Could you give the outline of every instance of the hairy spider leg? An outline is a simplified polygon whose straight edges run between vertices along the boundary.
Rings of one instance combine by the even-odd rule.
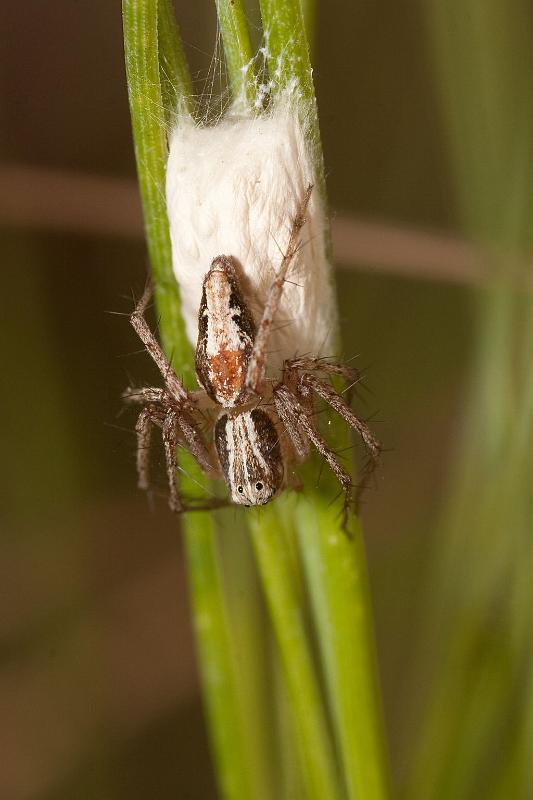
[[[343,363],[333,362],[321,357],[299,357],[285,361],[283,371],[284,379],[287,379],[294,371],[311,372],[315,371],[330,375],[337,375],[343,378],[348,382],[354,384],[360,383],[363,377],[361,372],[356,368]]]
[[[149,460],[152,428],[155,426],[161,429],[164,445],[166,470],[169,489],[169,505],[172,511],[176,512],[210,510],[228,505],[227,501],[216,498],[203,502],[185,503],[180,494],[177,482],[177,464],[176,449],[181,440],[199,462],[205,472],[213,475],[214,471],[209,462],[202,463],[196,451],[196,431],[187,431],[187,425],[180,413],[179,409],[174,407],[166,410],[151,403],[142,410],[136,423],[137,439],[137,461],[138,483],[139,489],[150,490],[150,477]],[[201,445],[207,454],[202,440]]]
[[[174,410],[177,414],[178,432],[183,439],[187,447],[195,458],[204,472],[211,474],[215,472],[210,455],[198,426],[189,412],[169,394],[166,390],[155,387],[146,387],[138,388],[130,387],[123,394],[125,401],[131,403],[150,404],[153,417],[157,412],[164,416]]]
[[[189,394],[179,379],[168,360],[155,336],[150,329],[144,317],[145,312],[152,294],[152,287],[151,282],[148,282],[142,296],[130,318],[131,324],[144,344],[148,352],[157,366],[164,380],[171,395],[178,401],[189,401]]]
[[[304,428],[298,424],[294,414],[294,410],[292,406],[288,401],[287,396],[296,397],[294,390],[283,382],[274,389],[273,393],[274,405],[278,416],[281,421],[296,456],[296,461],[303,462],[310,456],[310,441]],[[311,412],[311,408],[304,408],[301,402],[302,410],[309,416]],[[304,404],[308,401],[304,398],[302,398]]]
[[[187,448],[192,454],[204,472],[211,477],[219,477],[217,471],[214,467],[210,455],[209,451],[205,444],[203,437],[198,428],[191,415],[183,411],[178,412],[177,421],[178,431],[182,436]]]
[[[369,459],[363,469],[361,479],[357,486],[355,501],[357,505],[363,492],[367,487],[372,476],[380,461],[382,448],[380,442],[374,435],[366,423],[359,418],[346,403],[342,397],[328,384],[320,380],[316,376],[306,373],[299,378],[299,392],[305,395],[312,391],[332,407],[360,436],[369,454]]]
[[[151,406],[146,406],[140,413],[136,423],[137,441],[137,463],[138,487],[144,490],[148,490],[150,485],[149,472],[149,454],[152,428],[154,423],[153,417],[155,409]]]
[[[260,323],[255,338],[246,376],[246,388],[259,395],[264,376],[268,341],[275,315],[278,309],[288,269],[300,246],[300,232],[306,221],[306,213],[313,187],[311,183],[307,188],[303,197],[298,206],[296,214],[293,220],[288,245],[279,270],[270,288]]]
[[[167,413],[164,421],[162,433],[165,452],[167,477],[169,489],[169,506],[172,511],[176,513],[184,512],[183,505],[181,501],[177,485],[177,455],[176,453],[178,441],[177,428],[178,423],[177,412],[173,410]]]
[[[312,423],[308,412],[302,405],[298,397],[282,384],[278,384],[274,391],[274,400],[277,412],[289,436],[296,448],[298,439],[301,435],[299,429],[303,430],[308,438],[328,464],[342,486],[345,496],[343,515],[343,528],[347,527],[348,512],[352,503],[353,485],[351,477],[341,464],[335,453],[329,446]]]
[[[142,405],[151,404],[163,406],[170,402],[170,396],[165,390],[158,387],[129,387],[124,391],[122,396],[125,402],[133,404],[140,404]]]
[[[158,367],[165,381],[167,390],[155,387],[129,388],[124,393],[124,399],[128,402],[145,405],[139,416],[136,426],[137,436],[137,467],[139,488],[149,489],[149,450],[152,426],[156,425],[162,429],[167,475],[169,486],[169,505],[173,511],[200,510],[221,505],[217,500],[187,508],[182,501],[176,484],[177,472],[177,460],[176,449],[180,440],[186,446],[205,473],[212,476],[216,474],[209,451],[205,444],[201,431],[192,414],[197,405],[192,396],[183,386],[143,317],[151,295],[151,285],[148,284],[130,319],[133,327],[145,345],[147,350]]]
[[[326,375],[332,375],[342,377],[347,381],[348,385],[342,392],[346,397],[349,406],[353,393],[358,397],[357,388],[363,382],[363,375],[361,371],[356,368],[340,362],[334,362],[323,357],[305,356],[292,359],[286,360],[283,367],[283,382],[295,389],[296,389],[300,378],[300,372],[321,372]]]

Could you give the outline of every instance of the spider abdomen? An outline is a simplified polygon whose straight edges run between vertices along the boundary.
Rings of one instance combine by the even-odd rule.
[[[240,290],[231,259],[225,256],[215,258],[204,280],[199,315],[199,324],[196,354],[196,368],[198,379],[210,397],[225,408],[233,407],[242,401],[246,393],[245,386],[246,375],[255,337],[255,323]]]
[[[270,501],[283,488],[284,482],[284,464],[276,426],[267,411],[260,408],[233,414],[222,414],[215,425],[215,445],[221,467],[227,484],[231,492],[233,502],[248,506],[262,505]]]

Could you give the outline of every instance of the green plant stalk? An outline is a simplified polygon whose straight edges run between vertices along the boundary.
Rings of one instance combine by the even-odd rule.
[[[272,700],[272,680],[274,671],[272,661],[273,639],[255,561],[250,534],[246,521],[247,515],[245,511],[232,508],[217,512],[218,543],[231,635],[231,645],[237,667],[238,689],[243,718],[246,722],[246,743],[253,800],[269,800],[273,797],[283,797],[280,787],[280,771],[278,767],[278,745],[276,727],[276,710]]]
[[[123,0],[124,41],[129,100],[136,159],[148,251],[154,280],[154,292],[159,315],[162,343],[165,350],[180,367],[184,383],[189,386],[194,386],[194,367],[182,317],[179,295],[172,268],[172,255],[165,200],[165,170],[168,150],[165,127],[165,115],[161,90],[157,22],[158,2],[154,0]]]
[[[168,355],[178,363],[185,383],[193,386],[194,372],[192,352],[186,337],[180,310],[179,294],[172,268],[171,245],[164,196],[167,148],[160,74],[157,0],[123,0],[123,19],[126,67],[135,150],[149,255],[153,273],[163,346]],[[228,625],[215,545],[214,515],[203,512],[185,515],[183,522],[194,618],[214,754],[219,782],[223,796],[231,800],[239,800],[250,795],[244,734],[231,651]],[[183,484],[185,490],[196,491],[196,481],[202,481],[202,475],[190,456],[183,460],[185,477]],[[179,63],[167,37],[168,30],[163,38],[167,54],[173,52],[175,57],[168,57],[167,69]],[[170,83],[174,84],[175,76],[169,76]]]
[[[273,642],[271,657],[274,684],[273,691],[275,706],[275,728],[277,740],[276,759],[278,766],[280,791],[278,797],[293,800],[302,800],[305,796],[304,769],[300,749],[296,747],[296,740],[294,726],[294,716],[289,698],[286,678],[277,642]]]
[[[185,543],[193,604],[194,625],[199,651],[203,688],[206,704],[218,783],[223,797],[232,800],[255,796],[251,789],[253,778],[249,768],[249,754],[245,737],[242,709],[237,688],[233,646],[215,543],[213,515],[206,513],[190,514],[185,523]]]
[[[277,509],[268,506],[252,516],[250,525],[258,564],[283,665],[297,741],[300,748],[307,798],[319,800],[333,800],[342,797],[336,773],[336,768],[323,705],[303,616],[302,600],[298,592],[298,579],[293,567],[293,555],[288,545],[285,533],[280,525],[279,506],[289,507],[290,499],[280,497]]]
[[[289,751],[283,753],[284,764],[300,759],[303,765],[303,772],[307,779],[307,797],[339,797],[334,760],[318,678],[312,656],[312,649],[304,622],[305,604],[295,585],[295,576],[290,567],[290,554],[284,534],[279,532],[279,523],[274,527],[268,523],[280,512],[279,508],[266,512],[252,524],[253,538],[257,560],[283,664],[292,723],[285,728],[284,745]],[[242,7],[218,1],[217,6],[233,95],[243,91],[243,75],[250,76],[250,66],[252,55],[250,39]],[[248,85],[247,101],[253,110],[256,87],[252,80]],[[229,8],[242,15],[238,26],[230,16]],[[300,752],[295,754],[295,732]],[[278,707],[284,703],[284,697],[279,696]],[[276,548],[270,545],[275,534]]]
[[[302,115],[302,121],[308,129],[308,142],[315,167],[317,189],[325,204],[326,200],[325,176],[318,115],[309,50],[302,7],[300,0],[260,0],[260,6],[263,28],[268,46],[268,63],[271,76],[276,75],[275,91],[282,91],[295,82],[302,97],[298,107]],[[306,12],[307,18],[311,20],[314,3],[308,2]]]
[[[389,783],[373,635],[372,615],[366,575],[366,563],[359,521],[354,520],[353,542],[348,541],[329,505],[333,482],[328,479],[324,483],[323,492],[306,490],[307,504],[303,503],[294,520],[298,533],[315,614],[320,649],[325,668],[330,704],[342,761],[345,784],[350,798],[381,799],[389,796]],[[301,5],[298,0],[279,2],[275,0],[261,0],[260,7],[268,43],[270,71],[279,70],[278,91],[282,91],[296,79],[301,92],[305,123],[309,126],[309,138],[319,191],[325,200],[324,167],[312,73]],[[330,433],[340,439],[340,424],[335,422]]]
[[[268,61],[271,68],[271,75],[277,74],[280,87],[285,87],[295,79],[304,100],[316,106],[308,44],[305,28],[301,0],[260,0],[260,5],[263,28],[268,46]]]
[[[368,800],[384,800],[389,794],[388,775],[373,633],[371,621],[369,591],[361,527],[357,519],[352,524],[351,541],[338,526],[338,509],[332,507],[322,498],[311,497],[308,502],[300,502],[297,511],[297,525],[300,547],[307,575],[325,669],[327,686],[349,798],[364,798]]]
[[[194,104],[192,83],[186,58],[174,12],[170,0],[158,0],[158,26],[159,68],[161,91],[164,111],[167,124],[167,133],[177,115],[186,114],[194,115]]]
[[[234,99],[242,98],[249,103],[253,105],[256,90],[253,60],[254,56],[246,15],[242,0],[216,0],[216,6],[223,43],[231,90]]]
[[[300,754],[297,750],[294,738],[294,729],[298,724],[294,718],[298,714],[293,705],[289,703],[291,717],[283,731],[282,753],[273,728],[279,721],[274,712],[286,706],[287,692],[278,683],[285,678],[278,675],[278,682],[273,686],[271,674],[270,681],[263,665],[258,664],[258,651],[264,651],[269,638],[261,624],[260,630],[253,631],[253,623],[258,623],[257,608],[249,608],[255,598],[247,592],[247,614],[251,624],[243,625],[243,611],[234,617],[236,621],[234,642],[237,646],[241,645],[239,658],[241,694],[246,696],[247,714],[256,724],[250,724],[249,743],[255,738],[252,758],[254,766],[255,788],[254,798],[292,796],[284,794],[288,787],[283,781],[289,780],[291,792],[296,785],[298,773],[294,766],[300,763]],[[217,13],[223,42],[231,92],[234,100],[240,100],[243,110],[247,107],[252,114],[256,113],[257,86],[252,47],[247,20],[241,0],[216,0]],[[232,575],[230,598],[234,588],[236,570],[239,583],[246,578],[236,565],[244,563],[241,543],[224,542],[223,551],[230,550],[232,563],[227,572]],[[257,663],[253,674],[246,660]],[[270,668],[274,670],[276,657],[272,654]],[[265,736],[265,728],[271,728],[271,737]],[[322,741],[322,746],[327,749],[329,745],[327,738]],[[253,584],[253,575],[247,575],[247,580]],[[255,645],[255,653],[250,652],[250,645]],[[279,695],[273,704],[272,694]],[[246,636],[239,636],[246,629]],[[302,727],[306,732],[305,721]],[[264,749],[260,752],[261,743]]]

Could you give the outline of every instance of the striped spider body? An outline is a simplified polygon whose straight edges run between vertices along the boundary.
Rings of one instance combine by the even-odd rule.
[[[177,485],[176,449],[179,444],[188,449],[206,474],[225,479],[233,503],[248,506],[266,504],[290,484],[290,465],[308,459],[312,445],[318,450],[338,478],[345,493],[344,515],[346,523],[348,510],[354,498],[351,478],[314,424],[315,400],[329,404],[360,435],[368,451],[369,458],[358,487],[359,493],[366,484],[380,457],[380,445],[366,424],[357,417],[327,379],[334,374],[352,383],[358,382],[361,376],[353,368],[316,357],[297,358],[285,361],[281,375],[275,379],[265,377],[269,338],[289,267],[300,246],[300,237],[312,188],[308,186],[292,224],[288,246],[268,294],[260,321],[257,325],[244,295],[235,261],[229,256],[216,256],[204,279],[198,318],[198,335],[196,351],[196,372],[200,390],[192,392],[185,389],[143,317],[150,297],[150,288],[146,290],[131,318],[131,322],[163,376],[167,388],[130,389],[125,394],[126,400],[143,404],[136,427],[138,439],[137,464],[140,488],[148,489],[149,483],[148,455],[153,426],[162,429],[169,486],[169,505],[178,512],[213,506],[187,504],[181,497]],[[206,442],[202,429],[203,415],[207,409],[215,415],[212,437]]]
[[[196,352],[196,374],[199,382],[213,402],[223,407],[214,428],[214,444],[220,467],[234,503],[248,506],[265,504],[277,494],[283,486],[285,470],[276,426],[268,411],[258,407],[240,411],[245,402],[257,404],[257,398],[247,386],[246,380],[256,334],[256,325],[243,295],[232,259],[225,256],[215,258],[204,280],[199,314],[198,337]]]

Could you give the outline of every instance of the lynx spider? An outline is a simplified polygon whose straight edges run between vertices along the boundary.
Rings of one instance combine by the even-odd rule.
[[[124,393],[128,401],[144,405],[136,425],[138,486],[145,490],[149,488],[149,449],[153,426],[161,429],[165,452],[170,508],[177,513],[214,506],[217,502],[198,505],[186,504],[178,491],[176,449],[179,444],[189,450],[206,475],[225,479],[234,503],[247,506],[264,505],[290,484],[288,465],[306,461],[313,445],[323,457],[338,479],[345,494],[344,523],[352,501],[357,499],[379,461],[381,446],[366,424],[356,416],[341,396],[323,376],[339,376],[352,384],[361,380],[358,370],[316,356],[285,360],[280,380],[265,378],[265,365],[269,338],[288,270],[300,246],[300,236],[312,190],[311,184],[302,198],[292,223],[288,245],[268,294],[260,324],[256,325],[242,292],[234,259],[222,255],[215,257],[204,280],[198,320],[198,338],[196,352],[196,371],[200,390],[191,392],[185,389],[143,317],[152,292],[149,285],[131,316],[131,323],[162,375],[166,388],[131,388]],[[360,435],[369,456],[354,498],[352,479],[313,422],[315,398],[326,402]],[[203,414],[207,408],[217,411],[212,443],[207,446],[202,432]]]

